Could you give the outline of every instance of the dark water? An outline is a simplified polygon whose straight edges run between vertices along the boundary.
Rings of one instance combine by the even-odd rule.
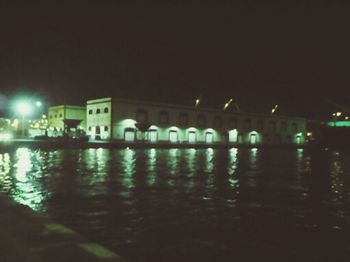
[[[299,149],[234,149],[226,150],[200,149],[148,149],[144,150],[122,149],[97,149],[44,151],[21,148],[14,151],[0,154],[0,190],[19,202],[29,206],[36,211],[48,213],[56,220],[73,228],[92,241],[100,242],[120,254],[135,261],[317,261],[350,261],[350,154],[336,151],[314,151]]]

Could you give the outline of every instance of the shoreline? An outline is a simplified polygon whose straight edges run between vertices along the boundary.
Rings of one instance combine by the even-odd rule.
[[[256,148],[260,149],[265,148],[308,148],[317,146],[321,145],[307,144],[230,144],[214,143],[210,144],[200,143],[174,143],[160,142],[156,143],[142,142],[106,141],[86,141],[64,140],[43,140],[20,139],[16,140],[8,141],[4,142],[0,142],[0,149],[8,149],[22,147],[26,147],[42,149],[75,149],[98,148],[106,148],[115,149],[131,148],[135,149],[162,148],[166,149],[177,148],[188,148],[203,149],[208,148],[219,149],[242,148]]]

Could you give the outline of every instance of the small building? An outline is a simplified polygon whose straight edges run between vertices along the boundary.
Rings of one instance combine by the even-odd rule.
[[[48,130],[49,136],[61,136],[66,133],[70,133],[85,132],[86,126],[86,107],[82,106],[68,105],[60,105],[58,106],[49,107],[48,112]]]
[[[102,140],[111,140],[131,142],[164,143],[213,144],[299,144],[305,143],[306,139],[306,119],[295,117],[247,113],[229,112],[216,109],[202,108],[143,101],[114,98],[109,97],[87,101],[87,133],[91,139]]]

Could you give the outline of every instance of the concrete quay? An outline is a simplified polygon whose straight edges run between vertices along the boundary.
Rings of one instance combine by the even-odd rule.
[[[0,239],[0,262],[60,262],[64,261],[85,262],[123,262],[127,261],[115,253],[107,249],[96,243],[92,243],[69,228],[54,222],[47,217],[36,213],[26,206],[13,202],[6,196],[0,194],[0,224],[1,228]]]
[[[12,141],[0,142],[0,149],[9,149],[21,147],[25,147],[37,149],[66,149],[102,148],[146,148],[195,148],[199,149],[204,148],[227,149],[234,147],[237,148],[306,148],[312,146],[308,144],[240,144],[230,145],[232,144],[216,143],[209,144],[201,143],[190,144],[188,143],[172,143],[164,142],[152,143],[140,141],[136,142],[112,141],[91,141],[61,140],[45,140],[23,139],[17,139]]]

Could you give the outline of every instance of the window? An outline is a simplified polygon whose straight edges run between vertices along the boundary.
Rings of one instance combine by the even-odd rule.
[[[148,121],[148,114],[146,110],[142,109],[138,109],[136,112],[136,121],[139,123],[147,123]]]
[[[108,129],[108,126],[105,126],[104,128],[104,132],[105,130],[107,133]]]
[[[91,125],[90,127],[89,125],[88,130],[91,131],[92,129]]]
[[[229,127],[233,129],[236,129],[238,127],[238,123],[236,118],[230,118]]]
[[[214,119],[213,124],[214,128],[221,128],[222,126],[222,118],[219,116],[215,116]]]
[[[275,121],[271,120],[269,123],[269,127],[270,131],[276,131],[276,125]]]
[[[175,143],[178,142],[178,135],[177,131],[173,130],[170,130],[169,133],[169,140],[171,143]]]
[[[104,113],[108,113],[109,112],[109,108],[105,107],[104,109]]]
[[[260,132],[261,131],[264,129],[264,124],[263,120],[259,119],[257,122],[257,128]]]
[[[205,127],[206,125],[206,117],[203,115],[198,115],[197,120],[197,126],[200,127]]]
[[[188,114],[184,113],[180,113],[179,116],[179,125],[182,126],[188,126]]]
[[[247,129],[251,129],[252,125],[251,120],[249,119],[245,119],[243,123],[243,128],[249,130]]]
[[[57,118],[57,114],[56,113],[54,117]]]
[[[284,120],[281,124],[281,131],[284,132],[287,130],[287,125],[285,121]]]
[[[161,111],[159,114],[159,124],[168,124],[169,122],[169,116],[168,112],[164,111]]]
[[[59,116],[61,119],[63,117],[62,113],[60,113]]]
[[[93,114],[93,110],[91,108],[88,112],[89,115]]]
[[[96,114],[100,114],[101,112],[100,108],[99,110],[98,108],[96,111]]]

